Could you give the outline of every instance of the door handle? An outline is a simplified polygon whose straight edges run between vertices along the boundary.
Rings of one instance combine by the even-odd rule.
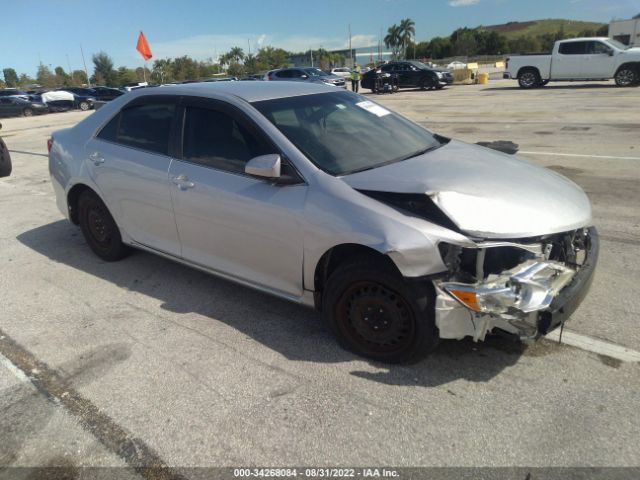
[[[98,166],[104,163],[105,159],[103,158],[99,152],[94,152],[89,155],[89,159],[93,162],[95,166]]]
[[[176,185],[177,185],[180,190],[186,190],[195,186],[194,182],[189,181],[189,179],[186,175],[182,174],[172,178],[172,182]]]

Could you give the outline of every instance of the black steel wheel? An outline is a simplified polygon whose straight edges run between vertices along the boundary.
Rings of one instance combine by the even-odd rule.
[[[123,244],[118,227],[103,201],[93,191],[87,190],[81,193],[78,202],[79,223],[84,237],[88,245],[97,256],[106,261],[118,261],[129,253],[129,248]]]
[[[438,341],[437,327],[435,327],[433,295],[429,285],[409,285],[400,274],[381,262],[369,261],[356,262],[339,267],[329,278],[323,297],[323,311],[330,327],[343,347],[355,353],[375,360],[392,363],[415,361],[433,349]]]

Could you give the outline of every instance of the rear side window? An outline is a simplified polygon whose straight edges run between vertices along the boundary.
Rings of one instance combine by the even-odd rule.
[[[559,54],[570,55],[578,55],[585,54],[586,50],[586,46],[588,42],[568,42],[560,44],[559,49]]]
[[[175,106],[170,104],[149,104],[136,106],[124,109],[101,130],[97,137],[103,140],[164,155],[168,155],[170,137],[175,110]]]
[[[277,72],[274,74],[279,78],[290,78],[293,76],[291,70],[285,70]]]

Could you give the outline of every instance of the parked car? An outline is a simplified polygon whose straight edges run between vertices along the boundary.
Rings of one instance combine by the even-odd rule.
[[[450,63],[446,66],[447,71],[448,70],[452,70],[463,69],[467,68],[467,64],[463,62],[458,61],[454,61]]]
[[[93,94],[93,90],[79,87],[67,87],[63,88],[59,88],[54,91],[59,92],[65,92],[73,94],[73,107],[81,110],[86,111],[94,108],[94,105],[96,101],[96,98]]]
[[[341,77],[327,73],[318,68],[312,67],[296,67],[294,68],[287,68],[279,69],[268,72],[267,76],[267,80],[277,81],[294,81],[316,83],[321,83],[343,88],[346,88],[345,79]]]
[[[564,323],[588,293],[599,250],[589,199],[577,185],[558,174],[513,156],[440,136],[355,93],[305,82],[224,82],[134,92],[111,102],[73,127],[54,132],[49,145],[49,168],[59,210],[79,227],[92,251],[105,261],[121,260],[132,246],[320,310],[343,346],[357,353],[380,361],[397,362],[414,359],[433,349],[440,338],[482,340],[489,332],[500,331],[531,341]]]
[[[384,64],[377,69],[369,71],[362,75],[361,87],[375,90],[377,72],[388,73],[398,77],[398,84],[399,88],[420,88],[424,90],[431,89],[441,89],[453,83],[453,77],[450,72],[443,70],[435,70],[418,61],[397,61]]]
[[[337,76],[347,79],[350,78],[351,74],[351,70],[349,68],[345,67],[339,67],[331,69],[330,73]]]
[[[0,89],[0,97],[15,96],[27,99],[28,95],[28,93],[24,91],[12,88],[7,88],[9,89]]]
[[[621,87],[631,86],[640,82],[640,48],[630,48],[615,40],[604,37],[600,38],[581,38],[557,41],[551,54],[513,55],[507,59],[504,79],[517,79],[520,87],[527,89],[545,86],[550,81],[597,81],[615,79],[616,84]]]
[[[38,101],[25,100],[25,98],[4,96],[5,97],[0,97],[0,116],[6,117],[11,116],[31,116],[48,112],[48,106]]]
[[[93,96],[96,100],[101,101],[110,101],[124,94],[124,92],[120,90],[113,88],[101,86],[97,86],[90,89],[93,93],[89,96]]]
[[[12,171],[12,165],[11,160],[10,153],[6,145],[0,136],[0,178],[9,176]],[[0,130],[2,129],[2,125],[0,122]]]

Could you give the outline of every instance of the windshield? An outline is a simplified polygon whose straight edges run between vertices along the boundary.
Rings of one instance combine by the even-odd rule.
[[[309,68],[305,69],[305,72],[311,76],[327,76],[329,75],[325,72],[317,68]]]
[[[440,142],[429,132],[379,105],[351,92],[341,91],[255,102],[254,106],[267,118],[299,149],[317,166],[328,173],[338,176],[374,168],[413,157],[440,146]]]
[[[612,39],[607,39],[606,42],[615,47],[621,50],[626,50],[630,48],[630,47],[616,40]]]

